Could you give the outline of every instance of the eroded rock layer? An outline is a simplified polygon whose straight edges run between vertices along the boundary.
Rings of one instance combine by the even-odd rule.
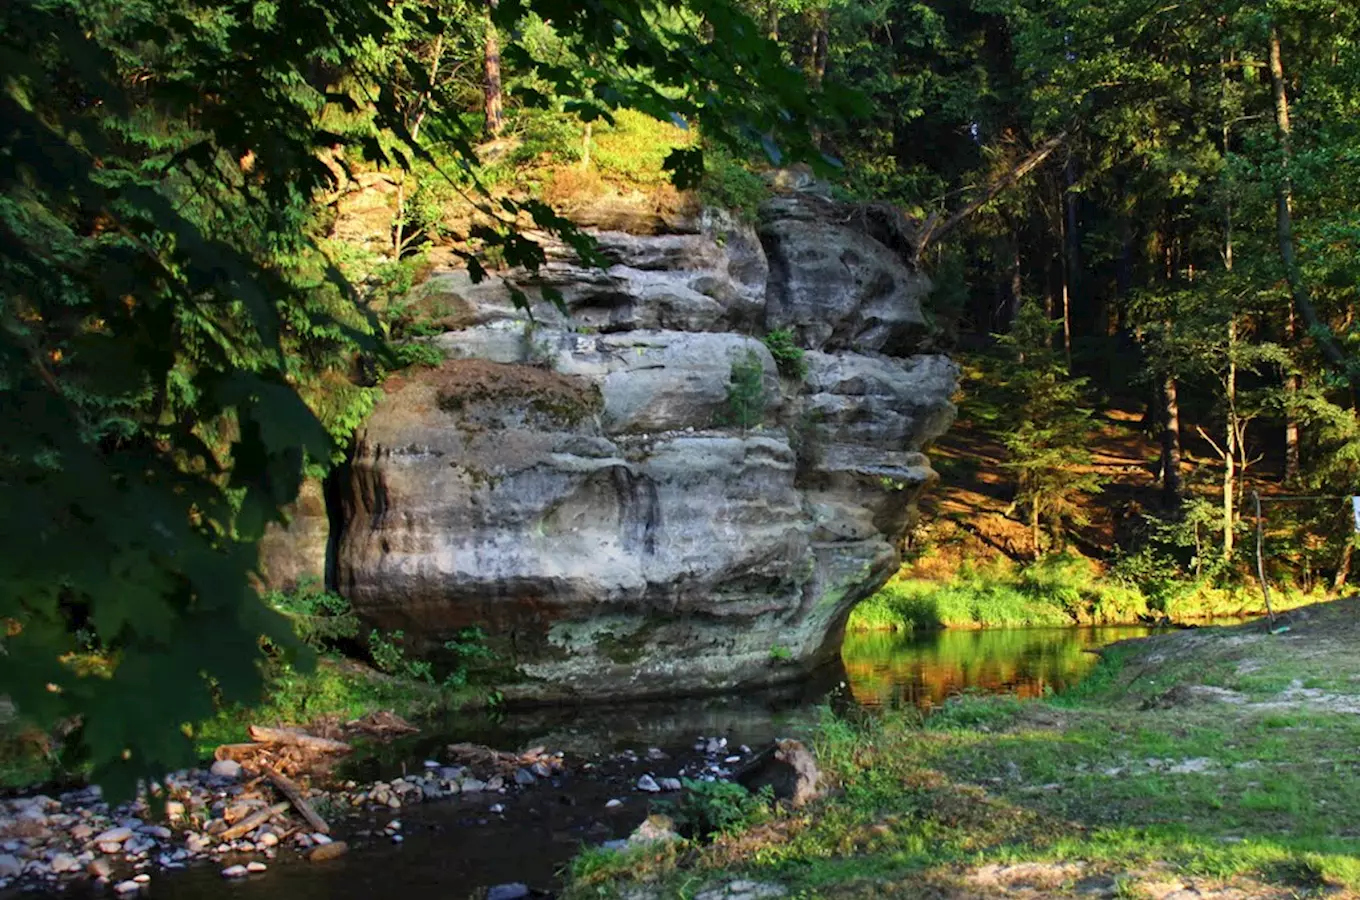
[[[538,303],[532,320],[512,304],[507,284],[495,278],[474,286],[461,271],[435,273],[419,300],[447,330],[433,339],[449,360],[438,369],[413,369],[393,379],[359,438],[343,495],[343,529],[337,551],[336,584],[366,619],[435,645],[467,626],[481,626],[520,680],[510,696],[593,699],[721,689],[791,677],[834,650],[848,609],[893,573],[916,495],[935,475],[921,450],[952,423],[957,371],[947,357],[921,352],[927,331],[921,304],[930,284],[832,203],[787,196],[769,204],[758,227],[710,212],[662,234],[598,233],[611,268],[583,268],[558,247],[543,278],[561,292],[570,316]],[[804,377],[782,376],[759,334],[786,328],[806,352]],[[733,408],[734,365],[747,367],[746,393],[763,394],[762,410]]]

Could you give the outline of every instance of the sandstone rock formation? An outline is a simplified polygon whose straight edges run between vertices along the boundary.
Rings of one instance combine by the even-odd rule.
[[[461,271],[436,273],[421,299],[450,330],[433,339],[449,359],[438,369],[412,369],[386,383],[384,397],[359,437],[344,494],[335,583],[367,620],[437,644],[465,626],[480,625],[520,679],[506,695],[547,699],[675,694],[790,678],[835,650],[847,611],[893,573],[916,493],[935,476],[921,450],[951,424],[957,371],[946,357],[924,352],[926,278],[854,224],[846,209],[814,197],[788,196],[769,204],[757,228],[708,212],[659,234],[598,233],[611,267],[585,269],[558,247],[542,277],[561,292],[570,316],[537,302],[532,320],[511,302],[508,285],[496,278],[474,286]],[[736,424],[728,401],[734,363],[749,363],[766,396],[761,423]],[[782,377],[759,334],[786,327],[807,351],[805,378]]]

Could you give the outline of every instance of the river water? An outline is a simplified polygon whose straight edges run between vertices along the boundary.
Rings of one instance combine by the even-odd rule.
[[[379,777],[418,767],[448,742],[469,740],[511,750],[541,744],[567,753],[569,761],[591,760],[589,773],[578,771],[555,785],[542,784],[521,793],[469,795],[401,810],[403,842],[398,846],[380,834],[386,817],[344,823],[336,829],[354,848],[345,858],[320,865],[279,861],[266,874],[225,884],[214,865],[156,876],[152,895],[159,900],[205,900],[228,897],[244,900],[343,900],[396,897],[406,900],[460,900],[481,896],[487,886],[517,881],[547,892],[560,878],[561,868],[584,846],[627,835],[646,815],[652,798],[633,787],[643,771],[666,777],[699,761],[693,746],[697,737],[726,737],[731,747],[758,745],[774,737],[806,735],[825,704],[886,709],[916,706],[927,710],[966,690],[1034,697],[1075,684],[1098,659],[1091,651],[1115,641],[1148,635],[1147,627],[952,631],[919,635],[849,634],[841,663],[796,686],[745,695],[590,708],[531,710],[495,717],[449,721],[447,732],[421,736],[388,747],[353,773],[356,778]],[[647,762],[647,751],[655,747],[669,754],[666,760]],[[606,809],[609,799],[623,800],[622,806]],[[632,750],[640,760],[619,757]]]

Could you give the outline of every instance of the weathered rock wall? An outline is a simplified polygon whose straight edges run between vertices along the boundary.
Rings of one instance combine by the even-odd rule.
[[[600,231],[598,240],[613,265],[603,270],[582,267],[556,247],[542,279],[562,292],[570,316],[538,302],[532,320],[511,302],[508,286],[496,277],[474,286],[461,270],[435,273],[420,300],[449,330],[433,339],[449,360],[439,369],[411,370],[393,379],[358,440],[344,494],[336,585],[372,623],[436,642],[471,624],[482,626],[521,679],[509,696],[592,699],[718,689],[791,677],[835,650],[847,611],[893,573],[916,493],[935,476],[921,450],[952,423],[957,370],[947,358],[922,351],[928,328],[920,305],[930,282],[852,222],[846,208],[812,197],[788,196],[768,204],[757,229],[712,212],[652,234]],[[728,397],[734,362],[758,361],[766,400],[761,424],[735,427]],[[807,351],[805,378],[782,378],[759,334],[786,327]]]

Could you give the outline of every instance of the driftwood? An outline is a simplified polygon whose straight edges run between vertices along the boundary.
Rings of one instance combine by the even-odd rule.
[[[256,742],[267,744],[278,744],[297,747],[321,753],[342,753],[351,751],[350,745],[341,741],[318,737],[295,729],[283,728],[270,728],[252,725],[249,728],[249,735]]]
[[[259,744],[253,743],[235,743],[219,745],[214,752],[214,759],[219,760],[234,760],[238,754],[249,754],[259,749]]]
[[[287,811],[289,804],[285,802],[259,810],[222,832],[217,836],[220,841],[225,842],[238,838],[254,830],[267,822],[275,816]]]
[[[303,817],[314,832],[329,833],[329,825],[304,798],[298,786],[285,776],[265,765],[263,772],[277,790],[282,794]]]

